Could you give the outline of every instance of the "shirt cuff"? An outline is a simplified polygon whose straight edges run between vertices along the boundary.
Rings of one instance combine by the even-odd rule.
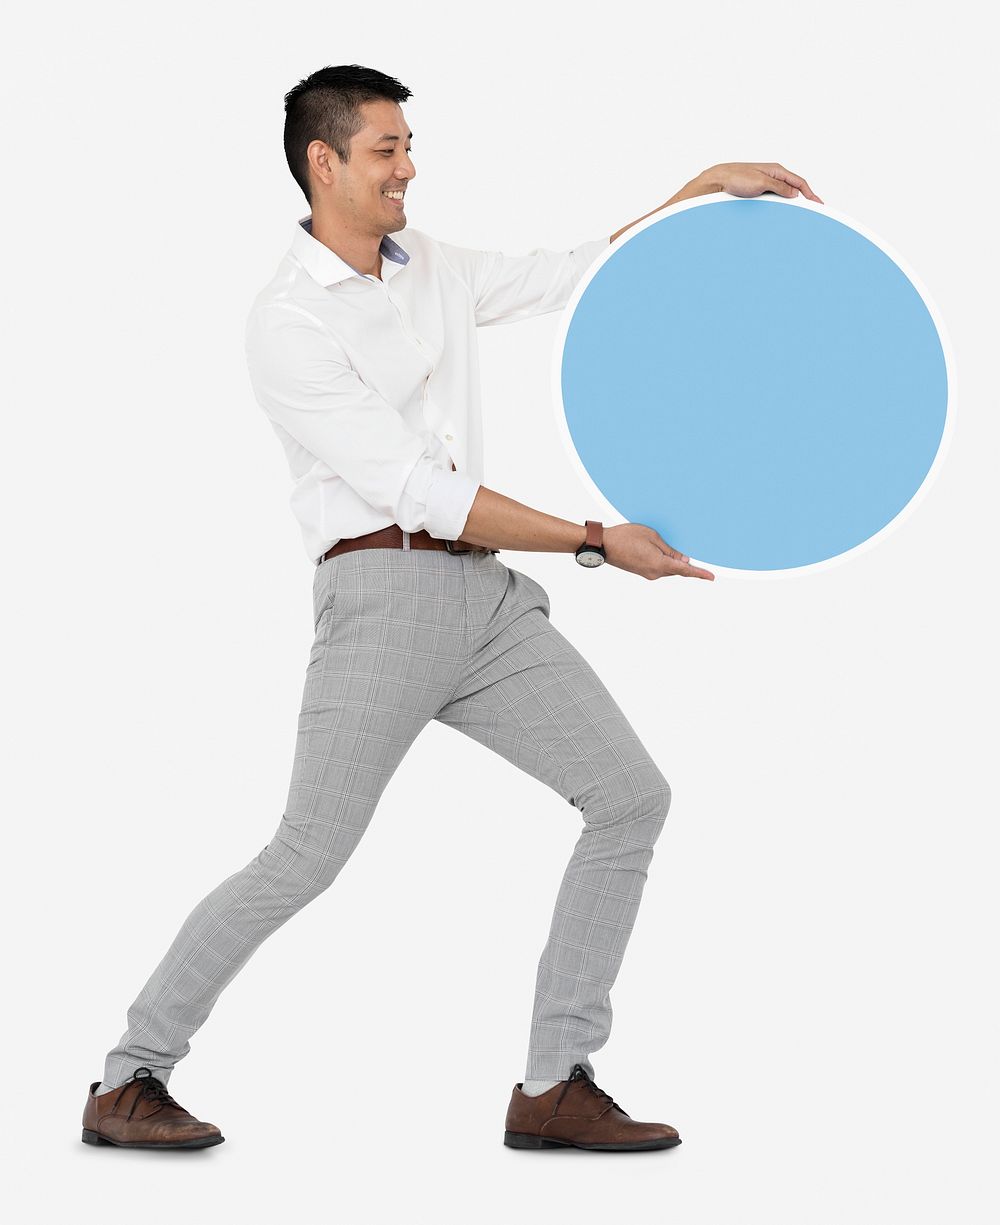
[[[424,456],[418,461],[404,487],[400,502],[397,523],[403,530],[411,532],[425,530],[435,538],[454,541],[460,538],[480,486],[479,482],[467,474],[443,469],[432,457]]]

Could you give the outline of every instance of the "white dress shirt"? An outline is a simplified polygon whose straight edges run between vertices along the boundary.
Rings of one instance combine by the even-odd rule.
[[[285,449],[293,484],[290,506],[300,524],[307,553],[315,564],[337,540],[360,536],[395,523],[408,533],[423,529],[440,539],[459,540],[483,476],[482,428],[476,327],[517,321],[563,308],[589,264],[609,245],[609,237],[589,241],[563,253],[540,248],[518,257],[448,245],[410,227],[381,240],[381,278],[359,273],[311,234],[311,215],[297,221],[291,247],[253,303],[246,322],[246,353],[253,392]]]

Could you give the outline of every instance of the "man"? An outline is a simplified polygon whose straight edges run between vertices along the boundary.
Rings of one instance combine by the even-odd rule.
[[[331,884],[359,843],[386,784],[423,727],[432,717],[490,747],[558,792],[583,816],[583,828],[563,879],[538,969],[525,1079],[513,1087],[504,1142],[518,1148],[650,1149],[681,1142],[672,1125],[634,1121],[595,1082],[589,1055],[606,1044],[612,1016],[609,997],[634,923],[653,848],[670,806],[670,787],[595,672],[549,621],[549,596],[537,581],[497,559],[499,549],[571,552],[586,566],[609,563],[649,579],[671,575],[714,579],[643,524],[578,524],[534,510],[481,485],[482,451],[475,329],[561,309],[607,237],[562,253],[539,249],[519,258],[447,245],[407,226],[405,197],[415,177],[410,132],[400,105],[411,91],[381,72],[352,65],[323,68],[286,95],[285,153],[310,206],[273,278],[256,298],[247,321],[247,355],[253,390],[285,450],[294,483],[291,504],[313,563],[315,640],[307,668],[290,789],[278,830],[259,855],[198,903],[128,1012],[128,1028],[106,1059],[103,1082],[92,1083],[84,1112],[84,1141],[156,1148],[201,1147],[224,1141],[219,1128],[193,1117],[166,1090],[170,1074],[222,991],[264,939]],[[812,195],[805,181],[775,164],[729,164],[704,171],[662,206],[713,191]]]

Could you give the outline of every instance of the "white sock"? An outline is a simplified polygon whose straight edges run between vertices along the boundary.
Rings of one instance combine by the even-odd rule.
[[[538,1096],[555,1086],[559,1081],[536,1080],[532,1081],[525,1081],[521,1087],[521,1092],[529,1096]]]
[[[103,1094],[112,1090],[115,1086],[109,1086],[102,1082],[95,1091],[95,1095],[99,1096]]]

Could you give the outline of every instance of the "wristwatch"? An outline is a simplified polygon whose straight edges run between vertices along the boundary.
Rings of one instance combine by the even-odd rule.
[[[601,521],[585,520],[586,532],[585,542],[575,551],[575,557],[578,563],[589,568],[600,566],[606,561],[606,555],[603,546],[603,526]]]

